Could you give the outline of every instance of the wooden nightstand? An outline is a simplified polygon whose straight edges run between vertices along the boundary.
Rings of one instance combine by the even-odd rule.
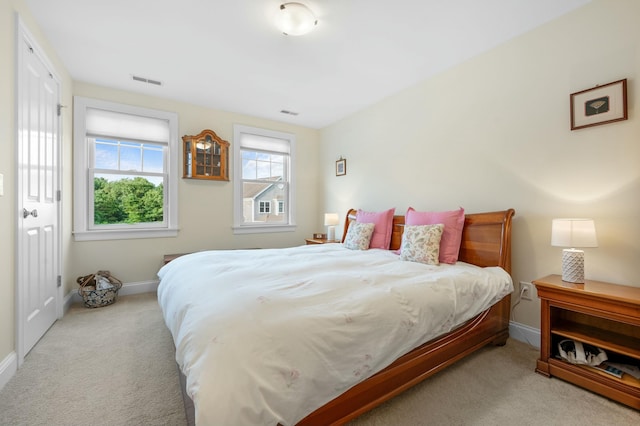
[[[189,253],[179,253],[177,254],[165,254],[163,257],[163,262],[165,265],[175,259]]]
[[[310,238],[305,240],[307,245],[320,244],[335,243],[339,243],[342,241],[338,240],[329,240],[325,238]]]
[[[560,275],[551,275],[534,281],[541,303],[541,340],[540,355],[535,371],[549,377],[555,376],[640,410],[640,381],[627,373],[620,379],[591,367],[569,363],[559,358],[558,344],[561,340],[570,339],[595,346],[604,350],[610,361],[640,366],[640,288],[589,280],[582,284],[563,282]]]

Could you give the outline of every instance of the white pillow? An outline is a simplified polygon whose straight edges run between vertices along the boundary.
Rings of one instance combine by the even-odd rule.
[[[375,226],[373,223],[362,223],[355,221],[350,224],[343,244],[346,248],[354,250],[368,250]]]
[[[435,265],[439,265],[439,254],[440,242],[444,228],[444,224],[437,224],[433,225],[413,225],[405,226],[402,238],[400,259],[403,260]]]

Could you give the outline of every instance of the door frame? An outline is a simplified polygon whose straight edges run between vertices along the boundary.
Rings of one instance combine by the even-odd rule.
[[[26,355],[24,347],[24,336],[25,322],[23,317],[24,311],[24,287],[22,283],[24,279],[22,271],[24,260],[22,256],[23,241],[20,236],[21,222],[21,214],[23,207],[23,187],[21,163],[21,149],[22,143],[21,130],[24,119],[21,106],[22,98],[21,91],[23,79],[24,50],[20,47],[25,40],[33,50],[33,52],[46,67],[58,88],[58,111],[60,111],[62,88],[61,80],[55,68],[24,23],[20,15],[16,12],[15,17],[16,38],[15,51],[15,91],[14,95],[15,103],[15,130],[14,154],[15,162],[14,172],[15,180],[15,203],[16,207],[15,226],[15,318],[16,324],[15,343],[18,368],[23,364]],[[62,278],[62,203],[59,196],[56,209],[58,233],[57,240],[57,256],[55,263],[58,273]],[[57,174],[57,190],[61,195],[62,185],[62,122],[60,112],[57,116],[58,124],[57,131],[58,142],[56,152],[58,169]],[[57,318],[61,319],[64,313],[63,304],[63,297],[64,285],[59,285],[55,293],[56,301]]]

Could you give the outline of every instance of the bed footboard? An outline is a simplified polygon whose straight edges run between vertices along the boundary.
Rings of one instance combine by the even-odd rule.
[[[449,366],[477,350],[489,344],[504,346],[509,336],[508,326],[511,298],[509,294],[491,308],[470,320],[452,332],[425,344],[397,360],[389,366],[312,413],[298,423],[299,426],[326,425],[337,425],[345,423],[372,409]],[[180,371],[183,397],[188,425],[195,425],[194,403],[185,392],[185,377]]]
[[[397,360],[391,365],[304,418],[298,425],[323,425],[342,424],[370,410],[488,344],[504,345],[508,337],[508,322],[511,299],[509,294],[491,308],[480,314],[452,332],[425,344]]]

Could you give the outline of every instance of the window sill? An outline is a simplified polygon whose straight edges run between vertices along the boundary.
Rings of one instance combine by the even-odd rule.
[[[176,237],[178,233],[178,229],[163,229],[141,230],[129,230],[125,231],[121,230],[99,231],[87,231],[75,232],[73,233],[75,241],[88,241],[111,240],[157,238]]]
[[[246,225],[242,226],[235,226],[232,228],[234,234],[246,234],[265,233],[288,232],[293,232],[297,229],[295,225]]]

